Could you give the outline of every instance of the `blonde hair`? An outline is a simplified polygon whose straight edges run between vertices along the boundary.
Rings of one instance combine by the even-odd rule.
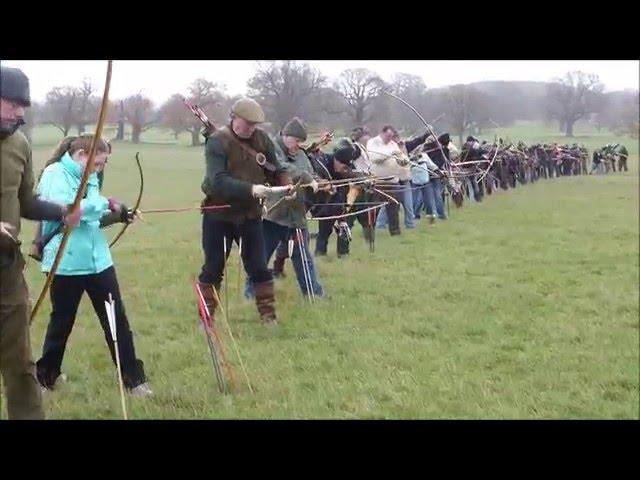
[[[94,134],[83,134],[79,136],[68,136],[62,139],[53,151],[51,156],[44,165],[43,169],[40,173],[40,178],[46,168],[54,163],[59,162],[66,152],[72,155],[72,154],[80,150],[89,151],[94,138]],[[111,144],[107,141],[101,138],[96,145],[96,154],[105,153],[111,153]]]

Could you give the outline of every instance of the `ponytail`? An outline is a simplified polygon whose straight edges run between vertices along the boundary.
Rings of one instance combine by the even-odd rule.
[[[52,153],[51,157],[48,159],[39,175],[38,181],[40,181],[45,168],[57,162],[59,162],[66,153],[72,154],[82,149],[88,152],[91,147],[91,144],[94,138],[94,134],[84,134],[79,136],[68,136],[62,139]],[[96,147],[96,153],[111,153],[111,146],[109,142],[101,138]]]

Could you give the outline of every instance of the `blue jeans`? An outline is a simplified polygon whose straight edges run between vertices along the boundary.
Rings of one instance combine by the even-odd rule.
[[[405,185],[405,189],[402,193],[400,197],[400,201],[402,205],[404,212],[404,220],[405,228],[410,229],[415,227],[415,218],[413,200],[413,193],[411,189],[411,183],[407,182]]]
[[[474,187],[472,179],[468,177],[464,180],[465,182],[468,190],[468,194],[469,200],[474,202],[478,201],[476,199]]]
[[[419,219],[421,214],[421,210],[423,210],[428,214],[430,214],[427,208],[428,203],[429,205],[430,199],[427,193],[427,185],[429,184],[419,185],[411,184],[413,189],[412,193],[414,210],[414,218]],[[433,204],[431,208],[433,211]]]
[[[415,218],[413,200],[413,193],[411,189],[411,185],[408,181],[404,186],[407,187],[403,190],[397,192],[398,200],[403,208],[404,212],[404,224],[407,229],[415,228]],[[388,220],[386,208],[381,208],[376,221],[376,228],[383,229],[387,228],[388,224]]]
[[[427,214],[432,215],[436,214],[441,219],[447,219],[444,209],[443,195],[443,185],[440,178],[433,178],[426,184],[427,196]]]
[[[379,211],[376,221],[375,227],[379,229],[386,229],[388,224],[388,219],[387,215],[386,208],[381,208]]]
[[[288,240],[293,238],[295,242],[291,259],[301,291],[304,295],[309,296],[310,294],[305,277],[305,269],[308,271],[311,282],[311,289],[314,295],[318,297],[324,296],[324,291],[319,281],[312,254],[309,248],[309,234],[307,229],[301,229],[303,239],[303,243],[302,247],[307,261],[303,262],[300,250],[300,246],[296,234],[296,230],[267,220],[263,220],[264,244],[265,262],[268,264],[279,243],[283,242],[288,249]],[[249,298],[254,297],[253,286],[248,277],[245,282],[245,297]]]

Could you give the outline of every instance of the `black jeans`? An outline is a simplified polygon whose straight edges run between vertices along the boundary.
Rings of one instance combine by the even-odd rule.
[[[204,251],[205,261],[199,276],[199,282],[213,284],[218,288],[222,280],[226,259],[230,253],[232,241],[242,239],[242,259],[245,270],[252,283],[261,283],[273,280],[272,274],[268,269],[265,257],[263,227],[261,219],[250,219],[238,224],[214,219],[211,215],[204,213],[202,224],[202,246]],[[225,237],[227,241],[227,249],[226,256],[224,251]]]
[[[319,221],[317,239],[316,237],[315,255],[325,255],[327,254],[329,238],[334,230],[334,227],[336,220],[323,220]],[[338,255],[344,255],[349,254],[349,240],[336,234],[336,246]]]
[[[364,213],[362,213],[348,217],[345,220],[351,229],[354,227],[356,219],[359,222],[365,232],[375,226],[374,214],[378,211],[375,210]],[[368,192],[363,190],[359,194],[355,201],[356,205],[351,208],[351,212],[355,212],[359,210],[364,210],[372,206],[370,203],[374,203],[374,195]],[[363,205],[357,205],[357,203],[363,203]],[[364,234],[368,236],[368,233]]]
[[[51,388],[59,375],[67,342],[72,330],[82,295],[86,291],[100,322],[114,365],[116,361],[115,352],[104,302],[109,300],[110,293],[115,303],[117,338],[118,348],[124,384],[128,388],[133,388],[146,381],[143,365],[136,357],[132,334],[124,308],[114,267],[113,266],[97,274],[71,276],[55,275],[51,285],[50,296],[53,307],[44,342],[42,356],[37,362],[37,376],[40,383],[46,387]]]

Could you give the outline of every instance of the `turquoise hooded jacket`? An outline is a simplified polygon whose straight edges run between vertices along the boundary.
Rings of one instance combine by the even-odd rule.
[[[106,214],[110,213],[108,199],[100,195],[98,176],[94,171],[89,177],[85,197],[80,203],[83,213],[80,223],[73,230],[69,238],[56,274],[69,276],[95,274],[102,272],[113,265],[107,240],[100,228],[100,219]],[[82,166],[65,153],[60,161],[52,164],[45,169],[38,186],[38,192],[43,199],[68,205],[73,203],[79,187],[83,171]],[[63,234],[59,232],[44,248],[41,270],[46,273],[50,271],[61,242]],[[58,222],[44,221],[41,235],[46,236],[58,227]]]

